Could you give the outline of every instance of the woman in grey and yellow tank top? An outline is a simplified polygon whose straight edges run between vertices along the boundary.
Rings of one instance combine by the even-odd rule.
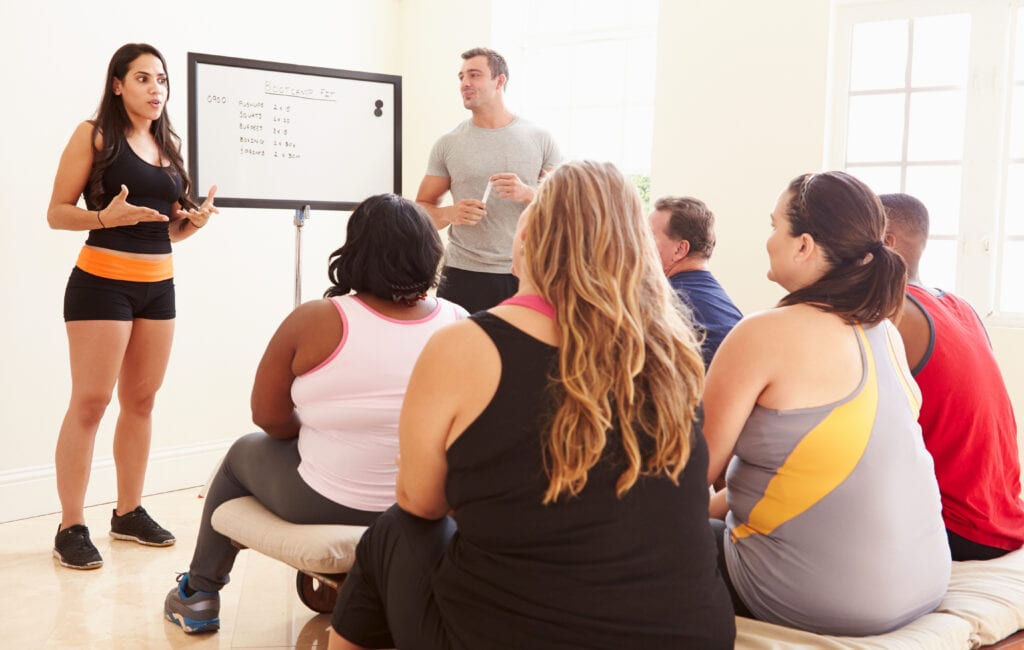
[[[821,633],[864,636],[892,630],[934,609],[941,602],[949,580],[950,560],[932,461],[924,446],[917,418],[921,397],[905,363],[901,339],[889,319],[899,311],[907,272],[900,256],[883,246],[884,214],[875,194],[858,180],[842,171],[800,176],[781,195],[771,217],[773,231],[767,242],[770,264],[769,277],[789,292],[776,307],[743,320],[725,340],[710,368],[704,400],[706,436],[710,450],[709,483],[720,476],[727,463],[726,488],[711,500],[722,545],[721,567],[728,576],[737,608],[762,620]]]

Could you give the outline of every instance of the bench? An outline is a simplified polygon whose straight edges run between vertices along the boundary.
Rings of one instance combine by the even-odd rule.
[[[230,500],[222,504],[214,511],[211,521],[213,528],[230,539],[238,548],[248,548],[283,562],[297,570],[296,587],[300,599],[307,607],[319,613],[328,613],[332,611],[340,587],[354,560],[356,545],[367,527],[352,525],[328,525],[294,524],[281,519],[264,507],[255,497],[249,496]]]
[[[893,632],[869,637],[847,637],[819,635],[737,616],[737,631],[736,650],[815,649],[856,650],[957,650],[1024,648],[1024,634],[1017,633],[1024,628],[1024,548],[997,559],[983,562],[954,562],[949,588],[945,598],[937,610]]]
[[[1015,634],[1024,628],[1024,553],[1024,548],[998,559],[981,562],[954,562],[948,593],[938,609],[893,632],[867,637],[847,637],[820,635],[737,616],[736,650],[819,649],[850,650],[959,650],[1024,648],[1024,633]],[[250,548],[297,569],[296,587],[300,600],[317,613],[331,613],[339,589],[354,560],[356,546],[366,527],[350,525],[303,525],[286,522],[269,511],[253,496],[226,501],[212,515],[212,527],[242,548]]]

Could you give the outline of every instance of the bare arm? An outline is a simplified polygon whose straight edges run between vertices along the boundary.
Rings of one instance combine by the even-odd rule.
[[[463,199],[450,206],[440,207],[441,200],[445,193],[450,192],[451,179],[447,177],[426,175],[423,179],[417,194],[416,202],[427,211],[437,229],[441,229],[451,224],[468,225],[474,225],[482,219],[486,213],[484,204],[479,200],[473,199]]]
[[[920,308],[904,295],[902,314],[897,325],[898,330],[903,342],[908,364],[912,370],[918,367],[927,352],[931,337],[931,330],[926,317]]]
[[[446,450],[471,421],[477,417],[493,395],[500,373],[500,359],[492,342],[474,322],[466,320],[445,327],[433,336],[420,355],[409,382],[399,423],[400,461],[396,490],[397,503],[406,511],[427,519],[440,519],[451,510],[444,493],[447,471]]]
[[[725,488],[713,493],[709,500],[709,518],[724,520],[728,512],[727,491]]]
[[[342,336],[343,326],[335,308],[329,300],[317,300],[300,305],[283,321],[271,339],[258,366],[251,395],[251,409],[253,422],[272,437],[282,439],[293,438],[299,434],[300,421],[291,397],[291,388],[295,378],[316,367],[333,352]]]
[[[525,183],[514,173],[500,173],[492,176],[489,180],[494,190],[497,194],[499,198],[513,200],[522,203],[530,203],[534,198],[536,194],[536,189]],[[551,169],[542,169],[538,177],[538,182],[542,180],[548,173]]]
[[[128,190],[122,186],[122,191],[105,207],[97,211],[88,210],[77,207],[79,198],[85,190],[94,160],[93,135],[93,125],[84,121],[76,129],[65,148],[60,160],[47,213],[48,224],[53,229],[81,231],[134,224],[143,221],[169,221],[167,217],[150,208],[135,206],[127,202]],[[97,147],[102,142],[97,138]]]
[[[712,485],[724,470],[731,456],[742,429],[761,394],[768,386],[772,370],[768,350],[770,346],[763,335],[764,324],[755,318],[747,318],[740,322],[726,337],[716,353],[708,372],[703,399],[704,415],[703,430],[709,450],[708,483]]]

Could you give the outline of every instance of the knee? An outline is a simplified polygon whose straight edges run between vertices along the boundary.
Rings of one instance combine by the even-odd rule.
[[[224,456],[219,474],[224,472],[230,476],[234,475],[234,467],[239,464],[244,465],[250,465],[253,458],[258,458],[261,453],[267,453],[260,448],[273,440],[265,433],[260,431],[243,435],[233,443]],[[280,441],[287,443],[288,441]]]
[[[155,404],[156,390],[150,391],[122,391],[119,395],[119,401],[121,412],[139,417],[147,417],[151,415]]]
[[[78,425],[87,429],[98,427],[112,396],[110,392],[90,392],[73,398],[69,410],[69,416],[76,421]]]

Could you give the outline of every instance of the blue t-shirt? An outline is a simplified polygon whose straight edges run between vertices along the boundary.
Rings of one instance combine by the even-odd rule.
[[[706,337],[702,346],[702,350],[705,366],[709,365],[714,355],[725,336],[742,317],[741,313],[712,274],[706,270],[693,270],[677,273],[667,279],[680,298],[685,303],[693,310],[694,324]]]

